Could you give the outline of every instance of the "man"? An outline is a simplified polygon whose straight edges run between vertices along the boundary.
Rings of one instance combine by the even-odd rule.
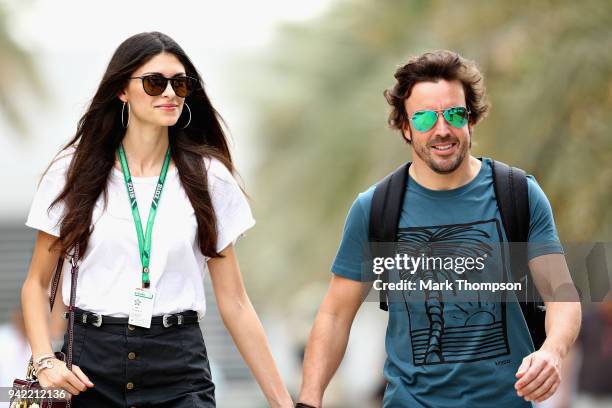
[[[535,351],[524,317],[516,302],[454,302],[450,299],[439,303],[437,327],[432,328],[430,305],[421,301],[390,302],[386,344],[387,358],[384,369],[387,384],[383,405],[387,407],[523,407],[547,399],[556,391],[560,381],[559,366],[576,337],[580,326],[580,305],[576,302],[552,302],[546,299],[546,339],[540,349]],[[412,58],[395,73],[396,85],[384,93],[392,109],[389,124],[399,130],[412,149],[413,162],[409,169],[408,185],[399,223],[397,241],[412,242],[426,236],[441,240],[466,226],[486,248],[495,248],[495,243],[507,241],[500,228],[501,220],[494,193],[491,159],[479,160],[470,154],[473,129],[488,111],[482,76],[475,63],[449,51],[437,51]],[[305,406],[321,407],[324,392],[343,357],[354,317],[372,283],[361,271],[368,245],[368,231],[373,187],[358,196],[348,214],[341,244],[332,267],[332,280],[315,321],[305,353],[303,380],[299,402]],[[550,204],[533,177],[527,176],[530,218],[529,242],[542,244],[528,250],[529,268],[540,293],[546,289],[553,292],[563,284],[571,281],[554,223]],[[483,327],[492,330],[482,335],[476,331]]]

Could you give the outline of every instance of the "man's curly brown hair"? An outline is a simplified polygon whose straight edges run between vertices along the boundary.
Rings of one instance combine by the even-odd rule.
[[[475,62],[462,57],[457,53],[446,50],[437,50],[408,58],[408,62],[397,69],[394,76],[397,81],[393,87],[384,91],[384,95],[391,108],[388,120],[389,126],[401,131],[408,128],[408,117],[405,107],[405,100],[410,96],[413,86],[420,82],[435,82],[441,79],[449,81],[457,80],[462,83],[465,95],[467,108],[470,112],[470,124],[474,125],[485,117],[489,109],[482,75]]]

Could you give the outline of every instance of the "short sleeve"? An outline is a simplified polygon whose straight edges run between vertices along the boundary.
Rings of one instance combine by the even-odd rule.
[[[530,214],[529,242],[528,249],[528,259],[530,260],[538,256],[554,253],[562,253],[564,252],[559,239],[555,224],[551,206],[545,194],[533,176],[528,176],[528,190]]]
[[[373,188],[360,194],[353,203],[349,211],[345,222],[342,239],[339,246],[337,253],[331,268],[332,272],[343,277],[358,281],[370,281],[370,273],[366,270],[369,263],[368,254],[369,246],[368,241],[369,219],[369,214],[373,190]]]
[[[66,173],[71,161],[72,153],[63,151],[54,160],[48,170],[44,173],[36,190],[27,218],[25,225],[32,228],[42,231],[57,237],[60,237],[60,223],[64,210],[64,206],[61,201],[51,208],[49,208],[52,202],[57,198],[64,188],[65,184]]]
[[[211,198],[216,217],[217,227],[217,252],[220,252],[229,245],[235,242],[249,229],[256,224],[246,197],[240,188],[236,180],[223,163],[215,159],[211,159],[208,163],[208,174],[207,174]]]

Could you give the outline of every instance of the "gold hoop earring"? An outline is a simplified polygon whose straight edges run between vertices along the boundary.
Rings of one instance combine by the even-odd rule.
[[[121,114],[121,123],[123,128],[125,129],[129,126],[130,114],[130,107],[129,103],[123,102],[123,104]],[[124,124],[124,114],[126,103],[128,107],[128,116],[127,123]]]
[[[186,124],[182,127],[179,129],[184,129],[190,124],[192,116],[191,113],[191,111],[187,103],[185,101],[184,105],[187,109],[189,114],[189,118]]]

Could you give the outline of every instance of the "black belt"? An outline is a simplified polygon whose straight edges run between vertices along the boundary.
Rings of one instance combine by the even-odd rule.
[[[115,317],[103,315],[76,308],[74,313],[75,317],[75,323],[83,325],[90,324],[99,328],[102,324],[124,325],[128,324],[129,318],[125,317]],[[152,316],[151,325],[162,325],[165,327],[170,327],[174,325],[178,326],[198,323],[198,317],[197,312],[191,310],[173,314],[166,314],[162,316]],[[64,312],[64,318],[68,320],[68,312]]]

